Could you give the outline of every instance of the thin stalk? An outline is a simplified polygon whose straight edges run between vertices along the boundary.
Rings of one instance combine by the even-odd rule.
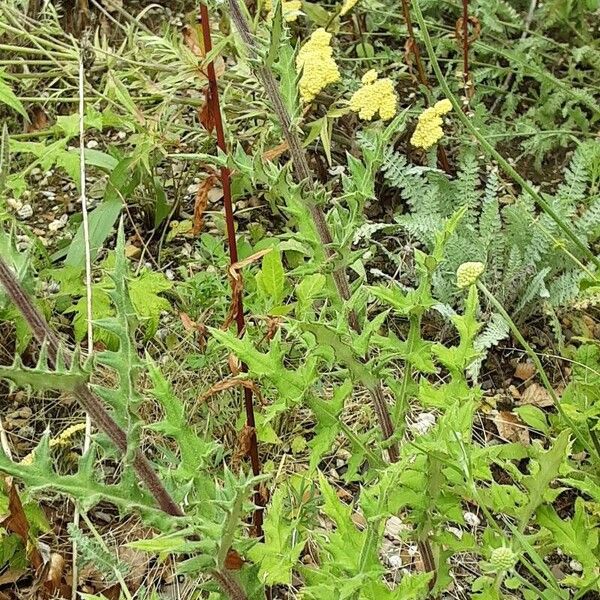
[[[477,282],[478,289],[482,291],[486,297],[506,322],[515,338],[521,345],[535,366],[544,387],[546,389],[559,413],[572,430],[575,435],[582,445],[589,450],[591,441],[597,455],[596,457],[600,462],[600,446],[596,437],[590,433],[590,439],[587,439],[575,422],[566,414],[562,408],[560,401],[538,356],[523,336],[517,326],[502,305],[482,282]]]
[[[577,236],[572,229],[532,187],[487,140],[483,134],[475,127],[462,109],[460,104],[450,88],[442,72],[436,57],[432,42],[418,1],[415,4],[415,11],[426,49],[440,86],[446,96],[450,100],[459,119],[465,127],[477,140],[487,154],[494,158],[505,173],[510,177],[525,191],[529,194],[537,205],[551,218],[573,243],[594,265],[600,271],[600,261],[591,251]]]
[[[80,181],[81,190],[80,201],[82,214],[83,234],[85,258],[85,279],[87,310],[87,332],[88,358],[92,356],[93,350],[93,318],[92,295],[92,268],[90,236],[86,187],[85,142],[85,101],[84,96],[85,74],[83,57],[80,51],[78,70],[79,80],[79,137]],[[72,594],[72,600],[77,600],[79,576],[77,558],[78,552],[77,541],[73,538],[72,549],[72,577],[73,581]],[[85,420],[85,435],[83,449],[83,456],[87,454],[91,446],[92,424],[90,415],[86,411]],[[76,503],[73,518],[74,527],[79,527],[80,513],[79,507]]]
[[[404,422],[408,403],[407,398],[408,388],[413,376],[412,362],[407,358],[405,362],[404,371],[399,394],[395,406],[395,422],[398,428],[404,429]],[[411,355],[420,337],[421,327],[421,315],[410,315],[409,320],[409,330],[407,338],[407,356]],[[396,436],[403,437],[403,431],[397,431]]]
[[[469,20],[469,0],[463,0],[462,5],[463,9],[462,16],[462,35],[463,65],[463,72],[465,95],[465,99],[469,101]]]
[[[411,0],[402,0],[402,10],[408,34],[408,48],[412,51],[417,69],[419,82],[430,91],[431,86],[424,67],[419,47],[415,38],[410,11],[410,4]],[[447,173],[451,171],[447,156],[443,146],[437,145],[437,155],[439,163],[443,170]],[[429,96],[425,99],[429,102]]]
[[[227,166],[222,166],[220,170],[220,176],[222,184],[230,261],[230,265],[238,262],[238,254],[231,191],[231,172]],[[219,96],[217,79],[213,60],[206,65],[209,88],[209,105],[214,120],[218,147],[227,155],[228,150],[225,138]],[[251,388],[243,387],[247,427],[251,428],[249,450],[249,456],[254,476],[260,475],[261,468],[259,459],[253,398],[253,394]],[[263,538],[263,516],[264,500],[258,484],[254,490],[254,502],[256,506],[253,516],[256,537]],[[209,15],[207,7],[202,1],[200,7],[200,14],[205,54],[209,55],[212,49],[212,44]],[[236,322],[238,336],[242,336],[245,330],[245,320],[243,302],[243,292],[236,293],[232,284],[233,302],[237,303],[236,310]],[[247,365],[242,363],[241,368],[242,372],[247,372]]]

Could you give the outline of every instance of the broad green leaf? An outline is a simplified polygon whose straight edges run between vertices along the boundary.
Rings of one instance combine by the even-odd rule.
[[[280,252],[278,249],[274,249],[263,257],[261,270],[256,277],[257,283],[259,288],[271,306],[276,306],[280,305],[284,297],[285,275]]]
[[[112,231],[119,216],[121,211],[122,205],[121,201],[117,199],[113,199],[104,202],[90,213],[88,219],[89,223],[90,245],[91,256],[93,261],[102,245]],[[83,226],[79,227],[69,247],[64,265],[78,268],[85,266],[85,248],[83,230]]]
[[[159,295],[171,289],[173,284],[161,273],[146,270],[138,277],[134,278],[129,281],[129,290],[130,298],[137,315],[146,322],[146,336],[149,337],[153,336],[158,327],[160,315],[162,311],[168,311],[172,308],[170,302]]]
[[[300,555],[304,547],[304,541],[295,523],[284,514],[284,487],[276,488],[266,513],[264,524],[265,542],[256,544],[249,551],[249,557],[260,566],[259,577],[267,586],[279,584],[292,585],[292,572],[299,560]]]
[[[598,529],[592,525],[590,518],[586,513],[583,499],[579,497],[575,502],[575,513],[572,519],[562,519],[551,506],[546,505],[539,508],[536,515],[537,522],[552,533],[552,541],[566,553],[579,561],[584,567],[584,572],[595,567],[599,562],[595,554],[598,543]]]
[[[514,411],[525,424],[543,433],[548,434],[549,428],[545,413],[538,407],[531,405],[523,405],[514,409]]]

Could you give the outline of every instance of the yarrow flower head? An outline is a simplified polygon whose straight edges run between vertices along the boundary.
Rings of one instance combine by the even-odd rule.
[[[340,17],[345,15],[357,4],[358,0],[344,0],[340,13]]]
[[[296,21],[301,10],[302,4],[302,0],[282,0],[282,14],[285,21],[290,22]],[[273,0],[265,0],[265,8],[268,12],[267,18],[271,19],[273,16]]]
[[[476,283],[480,276],[484,271],[484,264],[480,262],[465,262],[458,267],[456,274],[456,283],[459,288],[466,288]]]
[[[299,51],[296,60],[296,67],[301,76],[299,83],[300,95],[305,102],[310,102],[328,85],[340,80],[340,73],[332,56],[333,50],[330,45],[332,35],[323,28],[319,28],[313,32],[310,38]]]
[[[352,111],[357,112],[360,118],[364,120],[372,120],[377,113],[382,120],[388,120],[393,118],[396,113],[396,102],[397,100],[392,80],[388,78],[378,79],[378,74],[373,68],[364,74],[362,78],[363,85],[353,95],[350,100],[350,107]]]
[[[439,101],[433,106],[428,108],[419,116],[417,126],[411,138],[411,144],[416,147],[428,149],[440,140],[444,134],[442,127],[443,123],[442,117],[452,110],[452,104],[447,98]]]
[[[493,549],[490,558],[490,565],[494,571],[508,571],[514,567],[518,557],[511,548],[503,546]]]

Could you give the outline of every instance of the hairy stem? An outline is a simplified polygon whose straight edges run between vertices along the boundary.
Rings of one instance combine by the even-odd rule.
[[[469,96],[469,19],[469,0],[462,0],[462,39],[463,61],[463,74],[465,94],[465,98],[468,102]]]
[[[38,343],[46,345],[50,364],[55,365],[59,350],[59,339],[34,305],[2,257],[0,257],[0,282],[4,287],[9,297],[28,323]],[[105,407],[101,399],[85,384],[78,384],[74,390],[74,394],[83,408],[90,416],[92,420],[113,442],[118,449],[123,453],[127,452],[127,438],[126,434],[113,419]],[[156,500],[161,509],[168,514],[175,516],[183,516],[182,510],[172,498],[164,486],[147,458],[138,450],[132,463],[138,474]],[[61,350],[61,356],[67,367],[71,362],[71,358]]]
[[[222,184],[230,263],[234,264],[238,262],[238,255],[231,189],[231,171],[224,165],[220,170],[220,176]],[[218,147],[225,153],[228,151],[224,133],[217,80],[213,60],[207,63],[207,74],[209,85],[208,103],[214,120]],[[260,475],[261,470],[258,447],[252,388],[247,387],[243,388],[246,424],[251,429],[248,454],[254,476]],[[258,483],[254,490],[254,501],[256,508],[253,514],[254,531],[257,537],[263,538],[263,517],[264,499]],[[212,43],[209,14],[206,4],[200,3],[201,24],[204,44],[204,50],[207,55],[212,51]],[[242,335],[245,330],[245,320],[243,302],[243,291],[236,292],[235,288],[232,283],[233,300],[236,304],[236,321],[238,337]],[[247,372],[247,366],[242,362],[241,367],[242,372]]]

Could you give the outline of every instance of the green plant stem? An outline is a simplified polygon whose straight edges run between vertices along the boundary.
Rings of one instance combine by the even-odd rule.
[[[473,125],[471,121],[463,111],[461,105],[451,90],[437,60],[431,39],[418,1],[414,2],[415,12],[427,52],[440,87],[453,106],[459,119],[465,127],[477,140],[486,153],[495,159],[504,172],[510,177],[525,191],[530,195],[535,202],[558,226],[573,243],[594,265],[600,272],[600,261],[592,252],[577,236],[572,229],[533,188],[486,139],[484,135]]]
[[[548,392],[561,417],[565,420],[577,438],[589,452],[591,440],[596,455],[596,459],[600,461],[600,446],[597,439],[592,435],[590,430],[590,439],[584,435],[576,424],[564,411],[561,406],[559,397],[556,393],[537,354],[525,339],[512,319],[502,305],[480,280],[476,286],[482,291],[489,301],[500,314],[507,323],[512,333],[516,339],[521,345],[534,364],[545,388]]]
[[[405,427],[405,416],[408,405],[407,393],[409,385],[413,377],[412,363],[410,357],[420,336],[421,328],[421,314],[417,315],[410,315],[409,320],[409,330],[407,340],[407,357],[400,389],[399,395],[396,401],[394,413],[394,420],[397,431],[396,435],[402,438]]]

